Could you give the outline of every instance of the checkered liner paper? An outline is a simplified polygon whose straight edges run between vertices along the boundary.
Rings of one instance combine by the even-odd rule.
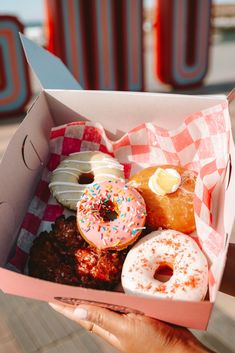
[[[216,185],[220,182],[224,175],[229,158],[230,121],[227,103],[222,103],[206,110],[194,113],[186,117],[182,125],[171,131],[159,127],[154,123],[146,123],[139,125],[124,135],[117,141],[111,141],[106,135],[104,128],[98,123],[80,121],[52,128],[50,140],[51,155],[47,166],[44,170],[42,176],[23,222],[19,235],[15,254],[8,264],[8,268],[24,273],[30,248],[35,237],[42,231],[51,229],[51,224],[60,214],[69,215],[70,211],[62,207],[51,195],[48,187],[51,173],[58,165],[60,161],[71,153],[81,151],[101,151],[115,157],[120,163],[124,165],[125,177],[127,179],[141,169],[151,166],[163,164],[181,165],[198,173],[195,191],[194,205],[196,225],[198,240],[211,265],[209,280],[211,291],[216,283],[216,271],[221,253],[224,249],[225,243],[225,234],[219,234],[212,227],[212,216],[210,207],[211,194]]]

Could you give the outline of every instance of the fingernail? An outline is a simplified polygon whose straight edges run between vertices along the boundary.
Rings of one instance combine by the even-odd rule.
[[[88,314],[86,309],[78,307],[74,310],[74,315],[75,315],[77,319],[84,320],[86,320],[87,316],[87,314]]]
[[[49,302],[48,304],[54,309],[57,310],[61,310],[63,307],[63,305],[58,304]]]

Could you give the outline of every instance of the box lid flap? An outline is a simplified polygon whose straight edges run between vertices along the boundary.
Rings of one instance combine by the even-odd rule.
[[[43,89],[69,89],[78,90],[82,88],[59,58],[52,54],[46,50],[40,47],[26,37],[20,33],[20,37],[22,42],[26,57],[29,64],[36,75]]]

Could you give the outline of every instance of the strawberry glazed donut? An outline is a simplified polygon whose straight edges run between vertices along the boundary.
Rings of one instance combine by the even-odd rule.
[[[188,301],[200,301],[204,299],[207,293],[208,279],[208,265],[207,260],[195,241],[190,237],[177,231],[171,230],[165,230],[161,231],[155,231],[142,238],[128,253],[123,266],[121,279],[123,288],[125,293],[135,295],[148,297],[163,298]],[[171,277],[166,282],[156,279],[161,269],[165,268],[172,269],[173,273]]]
[[[125,248],[136,240],[139,236],[144,228],[146,213],[145,203],[141,195],[133,188],[126,186],[124,182],[117,181],[108,181],[100,183],[96,183],[86,189],[77,205],[77,220],[78,228],[81,234],[88,243],[100,249],[113,249],[120,250]]]

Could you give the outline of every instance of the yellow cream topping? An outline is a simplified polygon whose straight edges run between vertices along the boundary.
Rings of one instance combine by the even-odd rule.
[[[155,193],[163,196],[169,193],[172,193],[176,191],[180,185],[181,181],[181,177],[180,175],[175,169],[171,168],[164,169],[160,168],[158,168],[155,172],[150,178],[148,183],[151,190]]]

